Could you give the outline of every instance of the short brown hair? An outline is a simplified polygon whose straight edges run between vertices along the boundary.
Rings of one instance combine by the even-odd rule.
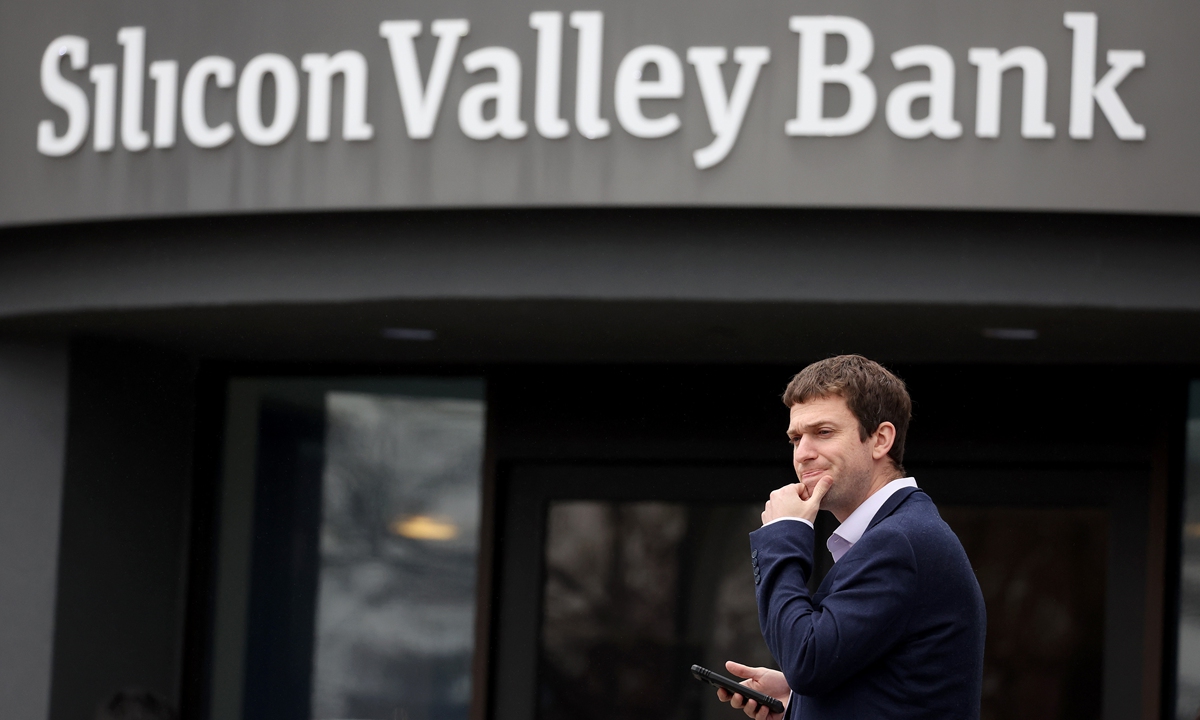
[[[793,377],[783,395],[783,403],[789,407],[814,399],[835,396],[841,396],[860,424],[860,438],[865,441],[883,422],[891,422],[896,430],[896,437],[888,455],[897,471],[904,474],[903,459],[907,428],[911,417],[911,400],[904,382],[880,364],[859,355],[840,355],[811,364]]]

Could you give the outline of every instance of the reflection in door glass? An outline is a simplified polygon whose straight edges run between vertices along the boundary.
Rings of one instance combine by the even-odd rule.
[[[986,507],[942,507],[939,512],[961,540],[978,578],[987,608],[987,624],[981,720],[1068,720],[1101,717],[1108,527],[1106,510],[1098,508],[1026,508]]]
[[[774,666],[759,631],[747,535],[760,524],[761,504],[703,505],[651,502],[625,503],[582,501],[552,503],[548,515],[538,717],[542,720],[728,718],[730,710],[716,701],[714,691],[692,679],[688,668],[694,663],[722,671],[725,659],[737,659],[747,664]]]
[[[333,391],[325,396],[326,427],[319,581],[312,693],[313,719],[413,720],[466,718],[470,699],[484,411],[483,399],[396,396]]]
[[[691,680],[687,668],[694,662],[719,671],[728,658],[754,665],[776,666],[760,636],[747,534],[760,526],[761,504],[713,505],[648,502],[571,501],[551,503],[547,524],[538,705],[539,720],[620,720],[742,717],[716,701],[708,687]],[[987,604],[988,630],[981,720],[1069,720],[1101,716],[1108,527],[1107,512],[1099,508],[1023,508],[976,506],[942,508],[943,517],[960,537],[977,574]],[[822,546],[817,557],[828,557]]]
[[[1186,431],[1185,508],[1182,544],[1182,564],[1180,576],[1180,609],[1178,639],[1176,717],[1182,720],[1192,720],[1200,715],[1200,380],[1191,384],[1189,411]]]

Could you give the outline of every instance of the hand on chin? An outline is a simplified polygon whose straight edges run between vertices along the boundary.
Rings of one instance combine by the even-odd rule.
[[[805,500],[809,497],[819,481],[823,477],[831,474],[827,472],[819,472],[810,474],[806,477],[801,478],[801,482],[803,489],[800,494]]]

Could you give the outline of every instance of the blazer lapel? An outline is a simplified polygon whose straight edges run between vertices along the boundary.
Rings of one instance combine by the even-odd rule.
[[[889,497],[876,513],[864,534],[885,518],[891,514],[905,501],[916,492],[923,492],[918,488],[902,488]],[[836,581],[840,565],[835,563],[821,583],[813,597],[813,604],[819,606],[831,591]]]

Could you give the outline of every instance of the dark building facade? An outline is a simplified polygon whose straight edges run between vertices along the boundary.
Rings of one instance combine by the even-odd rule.
[[[136,686],[159,694],[190,720],[714,718],[726,713],[686,672],[691,663],[773,662],[758,635],[746,541],[765,496],[791,475],[781,390],[804,364],[835,353],[865,353],[907,380],[915,402],[905,464],[964,542],[986,598],[989,618],[984,718],[1193,718],[1200,707],[1200,419],[1200,200],[1195,182],[1193,7],[1061,6],[1019,2],[981,9],[932,0],[901,9],[842,0],[811,7],[668,3],[644,7],[272,2],[194,6],[60,2],[5,10],[0,159],[0,715],[19,718],[88,719],[113,692]]]

